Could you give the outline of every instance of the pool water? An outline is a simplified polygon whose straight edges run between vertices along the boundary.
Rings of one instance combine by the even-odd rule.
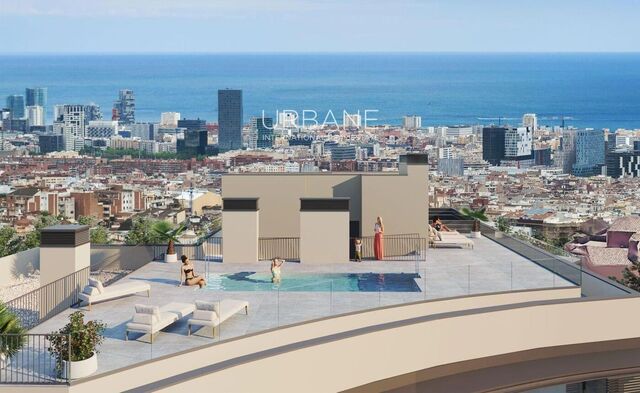
[[[281,282],[277,284],[271,283],[271,274],[260,272],[238,272],[226,274],[209,274],[207,281],[207,289],[219,291],[271,291],[278,290],[282,291],[315,292],[331,291],[352,292],[420,292],[421,290],[415,281],[421,277],[413,273],[335,273],[313,274],[289,274],[283,275]]]

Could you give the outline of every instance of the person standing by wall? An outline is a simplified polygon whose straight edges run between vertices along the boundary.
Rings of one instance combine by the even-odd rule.
[[[384,256],[383,238],[384,228],[382,217],[378,216],[375,223],[374,228],[375,237],[374,238],[374,254],[376,260],[383,260]]]

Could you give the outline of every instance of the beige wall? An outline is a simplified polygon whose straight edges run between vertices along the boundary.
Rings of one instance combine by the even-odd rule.
[[[223,247],[223,259],[225,263],[250,263],[258,261],[258,231],[261,211],[223,211],[222,216],[223,225],[222,236],[224,240]]]
[[[43,286],[51,282],[71,274],[82,269],[90,266],[91,255],[90,248],[90,243],[86,243],[76,247],[40,247],[40,284]]]
[[[21,252],[0,258],[0,285],[5,285],[11,280],[21,275],[27,275],[34,272],[39,266],[40,248],[34,248]]]
[[[349,212],[329,211],[299,211],[300,223],[300,263],[311,264],[336,263],[344,263],[349,262]]]
[[[362,176],[362,192],[363,196],[362,205],[363,216],[362,225],[362,236],[373,236],[375,221],[378,216],[382,217],[386,234],[403,234],[418,233],[422,238],[427,238],[428,212],[428,172],[426,166],[418,165],[407,165],[407,176],[382,177],[378,176]]]
[[[300,198],[323,198],[346,197],[350,198],[350,221],[361,221],[362,236],[373,236],[373,225],[378,214],[383,217],[386,234],[420,233],[425,238],[428,219],[428,178],[427,167],[422,165],[408,165],[401,173],[344,173],[286,174],[228,174],[223,176],[222,183],[223,198],[259,198],[259,205],[261,212],[260,237],[299,237],[300,228],[299,223]]]
[[[222,204],[221,195],[211,192],[207,192],[198,198],[194,199],[193,206],[194,214],[198,215],[202,215],[202,208],[206,206],[219,206]],[[185,202],[185,208],[190,208],[190,201]]]
[[[217,364],[227,364],[216,372],[186,376],[168,390],[183,391],[203,391],[215,386],[217,390],[227,392],[247,392],[274,389],[284,392],[337,391],[434,365],[516,349],[570,342],[638,335],[636,328],[640,315],[624,312],[639,306],[640,298],[594,302],[584,302],[541,305],[529,302],[556,299],[580,299],[580,288],[570,287],[473,296],[420,302],[355,313],[281,328],[222,342],[166,357],[87,380],[71,383],[70,392],[121,391],[134,388]],[[497,310],[490,307],[518,304],[513,309]],[[615,329],[609,329],[612,320],[624,322]],[[469,315],[450,315],[461,310],[468,310]],[[434,316],[428,320],[413,321],[412,318]],[[294,346],[283,352],[278,349],[290,345]],[[602,315],[602,319],[594,320],[593,315]],[[251,357],[262,351],[267,355]],[[153,390],[148,385],[142,390]]]

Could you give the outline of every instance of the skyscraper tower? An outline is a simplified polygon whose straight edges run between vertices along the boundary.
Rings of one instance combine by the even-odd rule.
[[[10,119],[21,119],[25,118],[25,97],[21,95],[9,95],[6,100],[6,107],[10,110]]]
[[[114,109],[117,110],[118,116],[118,121],[122,124],[131,124],[135,123],[135,99],[133,91],[128,89],[124,89],[119,91],[119,98],[114,103]]]
[[[47,88],[41,87],[36,87],[32,88],[26,88],[25,90],[26,102],[26,106],[40,106],[46,109],[47,103]]]
[[[219,148],[221,152],[232,150],[242,149],[242,121],[243,117],[242,96],[242,90],[223,89],[225,90],[218,90],[218,112],[219,134]]]

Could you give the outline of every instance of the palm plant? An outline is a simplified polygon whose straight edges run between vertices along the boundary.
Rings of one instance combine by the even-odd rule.
[[[0,354],[5,360],[10,358],[20,351],[24,344],[26,331],[22,326],[18,317],[6,307],[6,305],[0,302]]]
[[[178,238],[186,228],[185,225],[181,225],[175,228],[167,221],[159,221],[153,224],[152,230],[158,238],[162,241],[168,241],[167,255],[171,255],[176,254],[175,249],[175,243],[179,241]]]
[[[478,210],[474,210],[464,207],[466,208],[462,208],[462,215],[470,219],[474,219],[486,222],[487,221],[489,220],[485,213],[486,209],[484,207]]]

